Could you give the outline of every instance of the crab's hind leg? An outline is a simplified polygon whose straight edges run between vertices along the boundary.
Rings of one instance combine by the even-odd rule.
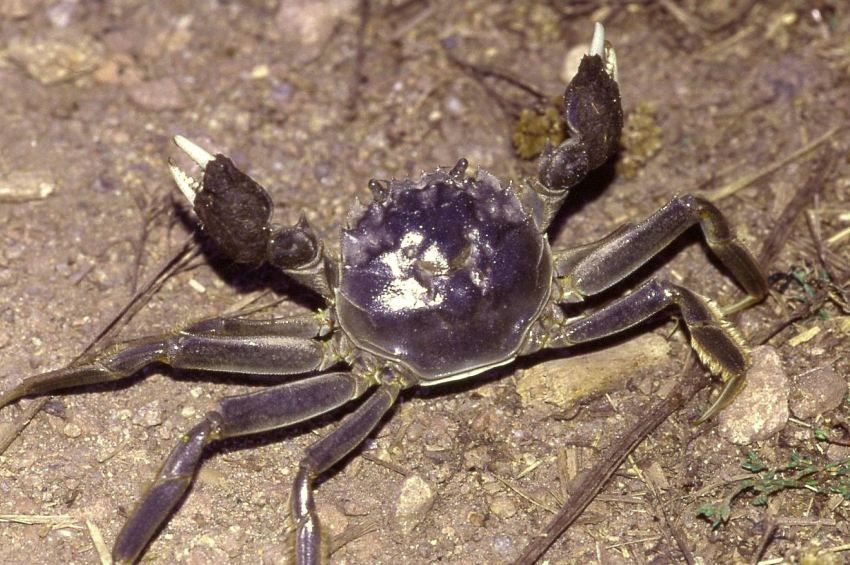
[[[604,28],[597,22],[589,52],[582,60],[578,71],[566,89],[564,96],[563,117],[569,132],[569,138],[557,147],[547,146],[539,160],[537,179],[525,181],[520,191],[520,197],[526,210],[531,213],[540,231],[544,232],[560,207],[570,188],[579,183],[590,171],[599,167],[617,151],[623,123],[623,116],[617,79],[617,64],[614,49],[604,38]]]
[[[725,384],[719,396],[696,422],[700,423],[715,415],[731,401],[743,385],[748,363],[749,350],[741,336],[711,301],[684,287],[659,279],[651,279],[626,296],[583,318],[566,323],[553,337],[550,346],[567,346],[600,339],[622,331],[638,324],[670,306],[677,307],[690,334],[692,346],[702,361],[712,372],[721,376]]]
[[[113,547],[113,559],[115,563],[131,563],[135,561],[186,493],[203,458],[204,448],[215,440],[286,427],[330,411],[363,394],[373,382],[370,378],[349,373],[331,373],[238,396],[229,397],[221,400],[217,409],[207,413],[203,421],[183,436],[163,464],[151,485],[144,494],[120,532]]]
[[[329,367],[339,360],[326,341],[314,339],[322,331],[321,324],[315,316],[261,320],[250,320],[235,318],[215,318],[199,322],[174,332],[119,344],[96,354],[92,358],[64,368],[26,378],[18,385],[0,395],[0,408],[25,396],[41,394],[72,387],[119,380],[129,377],[151,363],[160,362],[176,368],[286,375],[304,373]]]
[[[606,290],[632,273],[687,229],[695,224],[699,224],[712,251],[729,270],[749,296],[734,308],[763,300],[767,292],[767,281],[759,265],[744,245],[739,241],[722,213],[708,201],[686,194],[676,197],[644,221],[618,229],[615,233],[593,244],[571,251],[556,253],[555,258],[557,291],[561,302],[577,302]],[[726,382],[718,400],[701,416],[700,421],[712,416],[730,401],[742,384],[748,365],[747,346],[730,323],[726,321],[722,311],[710,301],[683,287],[661,280],[651,280],[630,294],[606,307],[562,328],[554,342],[565,345],[597,339],[621,331],[638,323],[669,306],[677,306],[690,333],[692,344],[702,360],[712,371],[721,375]]]
[[[223,155],[213,155],[184,137],[175,136],[175,143],[204,170],[200,183],[172,163],[170,168],[177,186],[192,205],[205,231],[228,257],[239,263],[260,264],[266,262],[280,269],[300,283],[317,292],[329,300],[333,300],[333,288],[336,276],[334,264],[324,255],[324,247],[303,216],[294,226],[282,227],[271,223],[273,208],[271,198],[263,187],[236,167],[231,160]]]

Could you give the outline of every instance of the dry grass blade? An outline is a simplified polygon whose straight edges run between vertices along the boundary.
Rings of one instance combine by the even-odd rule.
[[[346,545],[366,535],[379,529],[378,521],[373,519],[368,519],[361,522],[354,524],[343,531],[338,535],[334,536],[329,554],[333,554]]]
[[[804,156],[830,139],[846,127],[844,126],[838,126],[789,155],[773,163],[754,173],[742,177],[727,185],[707,193],[706,196],[710,201],[715,202],[734,194],[796,160]]]
[[[102,565],[112,565],[111,553],[105,543],[100,529],[90,520],[86,520],[86,524],[93,544],[97,552]]]
[[[83,526],[81,526],[78,519],[70,515],[64,514],[60,515],[14,514],[0,514],[0,522],[14,523],[26,525],[47,525],[56,528],[74,528],[79,529]]]
[[[0,433],[0,455],[2,455],[15,439],[28,425],[32,419],[43,407],[47,401],[47,398],[39,398],[27,404],[21,415],[10,425]]]

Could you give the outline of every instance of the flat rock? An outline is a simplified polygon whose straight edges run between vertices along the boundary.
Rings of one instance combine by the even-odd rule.
[[[570,356],[538,364],[524,371],[517,384],[517,390],[523,405],[547,404],[562,407],[575,403],[593,394],[609,391],[623,386],[632,377],[654,366],[658,366],[669,361],[670,347],[666,339],[656,334],[646,334],[613,347],[585,354]]]
[[[823,413],[836,408],[841,405],[848,391],[847,381],[830,366],[823,366],[805,372],[791,378],[790,409],[797,418],[804,419],[813,418]]]

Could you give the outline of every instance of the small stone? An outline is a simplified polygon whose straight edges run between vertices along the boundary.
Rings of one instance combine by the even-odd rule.
[[[493,538],[492,547],[499,554],[505,556],[514,554],[514,543],[511,537],[506,535],[498,535]]]
[[[482,527],[486,524],[486,517],[480,512],[473,510],[467,514],[467,522],[473,526]]]
[[[406,478],[402,486],[396,508],[396,517],[405,533],[410,533],[422,520],[433,504],[434,496],[431,486],[423,478],[413,475]]]
[[[789,400],[792,413],[800,419],[806,419],[813,418],[823,413],[836,408],[841,405],[848,391],[848,385],[844,378],[840,375],[830,366],[823,366],[805,372],[792,378],[791,392]]]
[[[133,86],[128,90],[131,100],[144,109],[157,111],[182,109],[186,104],[185,98],[176,81],[171,78],[164,78],[146,82]]]
[[[15,38],[9,43],[7,51],[9,57],[21,65],[31,77],[45,86],[74,79],[93,71],[101,64],[103,47],[89,36],[81,36],[70,34],[57,34],[49,38]]]
[[[789,417],[788,398],[788,379],[779,356],[775,349],[769,346],[761,346],[752,351],[752,365],[746,376],[746,383],[743,389],[729,406],[718,415],[719,425],[719,432],[725,439],[740,445],[747,445],[753,442],[767,439],[773,436],[784,428]]]
[[[37,1],[29,0],[0,0],[0,16],[10,19],[23,19],[29,17],[35,10],[39,8]]]
[[[133,417],[132,422],[137,425],[148,427],[159,426],[162,422],[162,416],[163,416],[159,401],[152,401],[141,408]]]
[[[496,516],[502,519],[506,519],[515,515],[517,511],[516,505],[511,497],[505,494],[499,494],[493,498],[489,506],[491,512]]]
[[[45,171],[28,172],[16,171],[0,179],[0,202],[24,202],[42,200],[51,195],[56,189],[55,181],[49,173]]]
[[[63,431],[64,435],[71,438],[75,438],[79,437],[82,433],[81,429],[76,423],[69,422],[64,426]]]

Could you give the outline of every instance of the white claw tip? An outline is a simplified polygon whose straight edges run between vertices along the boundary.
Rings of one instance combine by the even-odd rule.
[[[188,139],[180,135],[177,135],[173,138],[176,145],[203,169],[210,161],[214,160],[215,157],[204,149]]]
[[[602,23],[596,22],[594,28],[594,33],[591,42],[588,54],[590,56],[597,55],[601,57],[605,65],[606,72],[612,77],[616,83],[618,80],[618,71],[616,55],[614,48],[609,42],[605,41],[605,31]]]
[[[604,57],[605,45],[605,33],[604,26],[597,21],[594,26],[594,31],[590,46],[589,53],[590,56],[597,55]]]
[[[194,206],[195,197],[200,188],[198,182],[188,175],[173,163],[169,161],[169,168],[173,178],[178,187],[190,204]]]

